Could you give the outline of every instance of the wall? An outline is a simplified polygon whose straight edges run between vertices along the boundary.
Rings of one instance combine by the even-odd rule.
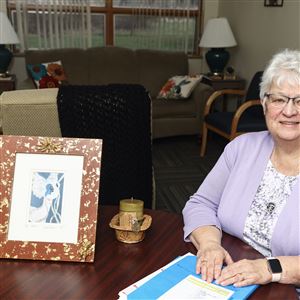
[[[0,11],[6,12],[6,1],[0,1]]]
[[[16,85],[17,89],[20,89],[20,86],[22,86],[22,82],[26,80],[28,77],[25,65],[25,59],[23,55],[22,54],[18,55],[19,56],[15,56],[12,61],[9,70],[10,68],[10,73],[15,74],[16,74],[16,80],[17,78]]]
[[[230,63],[238,72],[243,77],[249,80],[256,71],[263,70],[267,62],[273,54],[284,48],[300,49],[300,0],[284,0],[283,7],[264,7],[264,0],[219,0],[219,16],[223,16],[227,17],[234,33],[238,46],[230,49],[232,55]]]
[[[210,18],[214,18],[218,16],[219,2],[219,0],[203,0],[203,4],[202,8],[203,14],[203,26],[206,26],[205,25]],[[199,58],[191,58],[189,61],[189,66],[190,74],[208,73],[208,68],[206,62],[205,64],[205,59]],[[205,54],[206,50],[203,50],[203,54]],[[200,41],[199,39],[198,44]]]

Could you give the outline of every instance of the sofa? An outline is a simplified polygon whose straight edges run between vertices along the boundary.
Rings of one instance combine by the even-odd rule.
[[[67,84],[74,85],[104,85],[115,83],[141,84],[149,91],[152,101],[152,138],[157,138],[181,135],[201,134],[203,110],[206,100],[213,91],[211,87],[200,82],[187,99],[157,99],[159,92],[168,79],[176,75],[188,75],[188,56],[183,53],[144,49],[134,50],[118,47],[97,47],[86,49],[75,49],[29,50],[25,52],[25,64],[34,64],[51,62],[60,60],[67,76]],[[10,103],[14,106],[12,115],[7,115],[9,108],[6,106],[6,115],[2,113],[4,120],[0,121],[4,125],[3,132],[10,134],[60,135],[58,120],[56,113],[56,99],[57,89],[50,91],[36,90],[33,81],[29,78],[20,85],[21,89],[31,89],[31,91],[15,91],[3,93],[1,97],[1,104],[6,105]],[[52,124],[45,128],[45,124],[38,123],[47,114],[53,114]],[[34,114],[26,119],[21,115],[28,114]],[[21,118],[22,122],[11,123]],[[30,127],[35,128],[31,132]]]

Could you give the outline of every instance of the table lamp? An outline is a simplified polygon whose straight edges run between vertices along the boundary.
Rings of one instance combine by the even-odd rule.
[[[236,41],[232,32],[229,24],[226,18],[214,18],[207,21],[206,25],[200,41],[199,47],[211,48],[206,54],[206,60],[212,74],[213,75],[221,75],[228,61],[230,56],[228,51],[223,48],[228,47],[232,47],[237,45]]]
[[[0,12],[0,76],[4,78],[7,74],[7,70],[13,56],[10,50],[5,47],[5,45],[10,44],[15,44],[19,43],[19,40],[17,35],[14,29],[7,16],[4,12]]]

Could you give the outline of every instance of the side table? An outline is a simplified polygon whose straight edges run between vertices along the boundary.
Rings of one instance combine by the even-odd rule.
[[[217,79],[212,77],[204,76],[203,77],[201,81],[201,82],[209,85],[213,87],[212,88],[216,90],[229,89],[245,89],[246,83],[245,79],[240,78],[234,79]]]
[[[246,85],[246,80],[241,78],[233,79],[220,79],[212,77],[207,76],[203,75],[201,82],[205,84],[210,85],[215,91],[225,89],[233,89],[244,90]],[[224,97],[224,100],[222,105],[222,109],[223,111],[227,111],[228,103],[228,97]],[[238,100],[237,104],[240,105],[240,103]]]
[[[15,90],[16,88],[16,76],[13,74],[6,78],[1,78],[0,76],[0,94],[5,91]]]

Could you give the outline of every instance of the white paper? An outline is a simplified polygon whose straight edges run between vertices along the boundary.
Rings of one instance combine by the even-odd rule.
[[[8,240],[34,241],[41,242],[54,242],[77,243],[82,182],[83,156],[68,155],[35,154],[21,153],[17,153],[16,158],[15,170],[13,182],[12,199],[9,221],[8,234]],[[30,222],[30,206],[33,187],[33,177],[38,173],[44,173],[63,174],[64,182],[64,188],[62,197],[61,221],[56,224]]]
[[[168,299],[172,300],[177,299],[195,299],[208,300],[212,300],[216,299],[221,300],[229,299],[234,292],[232,291],[205,281],[192,275],[189,275],[157,299],[163,300]]]

